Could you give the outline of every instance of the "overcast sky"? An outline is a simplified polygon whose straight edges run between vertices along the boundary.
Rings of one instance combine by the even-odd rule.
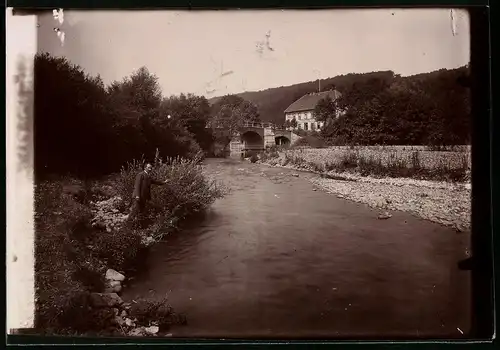
[[[65,56],[74,63],[80,65],[91,75],[100,74],[106,83],[121,79],[144,65],[158,77],[165,95],[191,92],[209,97],[230,93],[259,90],[330,77],[342,74],[389,70],[405,76],[445,68],[455,68],[469,63],[469,22],[466,12],[454,11],[454,22],[450,10],[443,9],[401,10],[375,9],[371,10],[334,10],[198,11],[65,11],[63,28],[67,33],[65,45],[61,47],[53,30],[57,23],[49,13],[39,19],[38,50]],[[269,45],[266,44],[266,33],[269,37]]]

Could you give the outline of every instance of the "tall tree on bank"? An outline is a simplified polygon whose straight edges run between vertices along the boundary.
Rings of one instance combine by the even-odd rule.
[[[146,67],[143,67],[118,83],[113,83],[109,89],[110,99],[115,111],[120,112],[119,124],[124,127],[118,130],[130,135],[127,137],[128,155],[133,154],[135,159],[144,155],[151,159],[157,148],[163,156],[174,156],[179,155],[188,156],[196,154],[200,149],[184,122],[189,119],[189,115],[196,115],[196,106],[186,103],[175,111],[169,110],[162,95],[158,77],[148,71]],[[168,116],[170,112],[179,119],[170,120]],[[177,98],[181,101],[185,99]]]
[[[207,124],[209,120],[211,111],[208,101],[205,97],[192,94],[182,94],[179,96],[171,96],[167,98],[164,98],[161,104],[161,114],[171,118],[171,123],[175,123],[187,129],[193,136],[202,149],[207,150],[209,149],[213,141],[213,136],[210,129],[207,128]]]
[[[245,100],[238,96],[234,95],[225,95],[212,106],[212,110],[210,124],[213,129],[223,129],[225,131],[219,141],[229,142],[232,136],[236,134],[239,128],[247,122],[255,123],[256,122],[260,122],[259,112],[257,106],[250,102]]]
[[[162,98],[161,89],[156,76],[150,73],[146,67],[142,67],[129,77],[126,77],[119,82],[113,82],[108,89],[110,106],[113,111],[116,129],[118,134],[125,142],[120,145],[124,151],[122,153],[125,159],[129,155],[133,155],[133,158],[139,158],[144,154],[148,155],[152,153],[158,145],[156,141],[155,132],[152,126],[152,121],[159,117],[159,109]]]
[[[92,77],[86,74],[80,67],[73,65],[65,58],[55,58],[46,53],[35,55],[34,74],[34,88],[36,92],[34,102],[34,123],[35,175],[40,178],[50,173],[72,173],[90,176],[98,174],[104,169],[108,169],[112,166],[106,159],[112,156],[107,146],[113,135],[111,117],[107,108],[107,99],[105,87],[100,77]]]

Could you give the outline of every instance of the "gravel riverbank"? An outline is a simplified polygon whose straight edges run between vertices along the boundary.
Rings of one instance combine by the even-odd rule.
[[[319,188],[339,197],[368,205],[384,212],[394,210],[409,212],[420,218],[444,225],[453,227],[458,231],[465,231],[470,230],[471,212],[471,190],[470,183],[458,183],[418,180],[407,178],[377,178],[349,173],[341,173],[329,172],[321,174],[303,167],[299,167],[289,164],[283,166],[274,162],[262,164],[314,173],[318,176],[312,176],[309,180]]]

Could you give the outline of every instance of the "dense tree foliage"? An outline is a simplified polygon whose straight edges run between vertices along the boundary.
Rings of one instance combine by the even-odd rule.
[[[55,58],[46,53],[37,55],[35,59],[35,101],[34,105],[35,127],[35,174],[39,177],[51,174],[64,174],[69,173],[80,176],[98,176],[119,170],[127,161],[143,156],[152,159],[157,148],[163,156],[192,156],[200,151],[200,145],[207,137],[205,128],[210,106],[205,98],[191,95],[164,99],[156,76],[152,74],[145,68],[141,68],[130,76],[106,86],[100,77],[92,77],[86,74],[81,67],[73,65],[64,58]]]
[[[325,122],[330,118],[332,117],[333,112],[334,116],[338,109],[337,105],[337,101],[331,100],[333,99],[328,96],[327,97],[323,99],[318,102],[314,111],[314,118],[318,121]]]
[[[210,106],[207,99],[202,96],[198,96],[191,94],[182,94],[179,96],[173,96],[163,99],[161,106],[162,116],[166,117],[170,116],[170,123],[174,123],[179,127],[185,128],[188,132],[192,134],[195,140],[203,150],[208,150],[213,142],[213,135],[210,129],[206,128],[210,118]]]
[[[211,116],[210,125],[215,130],[221,128],[226,130],[218,139],[224,143],[229,142],[231,136],[235,134],[239,128],[247,122],[253,123],[254,122],[260,122],[260,117],[258,109],[254,104],[236,95],[225,95],[213,104],[211,110]]]
[[[236,95],[225,95],[212,105],[211,112],[212,119],[210,124],[214,127],[223,127],[230,128],[233,126],[238,126],[243,124],[246,122],[260,122],[260,115],[257,106],[250,102]]]
[[[322,134],[331,144],[361,144],[365,145],[378,144],[417,144],[437,146],[444,146],[470,143],[470,98],[468,89],[460,84],[459,80],[468,74],[466,67],[455,70],[442,70],[432,73],[409,77],[394,76],[390,79],[378,78],[355,84],[345,89],[342,96],[337,103],[337,107],[346,113],[340,117],[335,117],[335,104],[330,101],[320,101],[316,107],[316,113],[327,122]]]

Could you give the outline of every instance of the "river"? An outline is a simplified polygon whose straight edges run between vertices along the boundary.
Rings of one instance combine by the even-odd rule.
[[[315,175],[229,159],[207,159],[207,170],[233,189],[229,195],[215,203],[200,222],[154,246],[148,258],[146,271],[136,278],[124,291],[123,300],[142,298],[159,299],[168,293],[171,304],[177,312],[186,313],[188,325],[175,327],[172,331],[174,337],[237,338],[371,338],[418,337],[456,338],[465,337],[470,326],[470,273],[458,270],[457,262],[464,258],[470,236],[401,212],[393,212],[393,217],[387,220],[377,219],[379,212],[364,205],[344,200],[315,188],[306,178]]]

